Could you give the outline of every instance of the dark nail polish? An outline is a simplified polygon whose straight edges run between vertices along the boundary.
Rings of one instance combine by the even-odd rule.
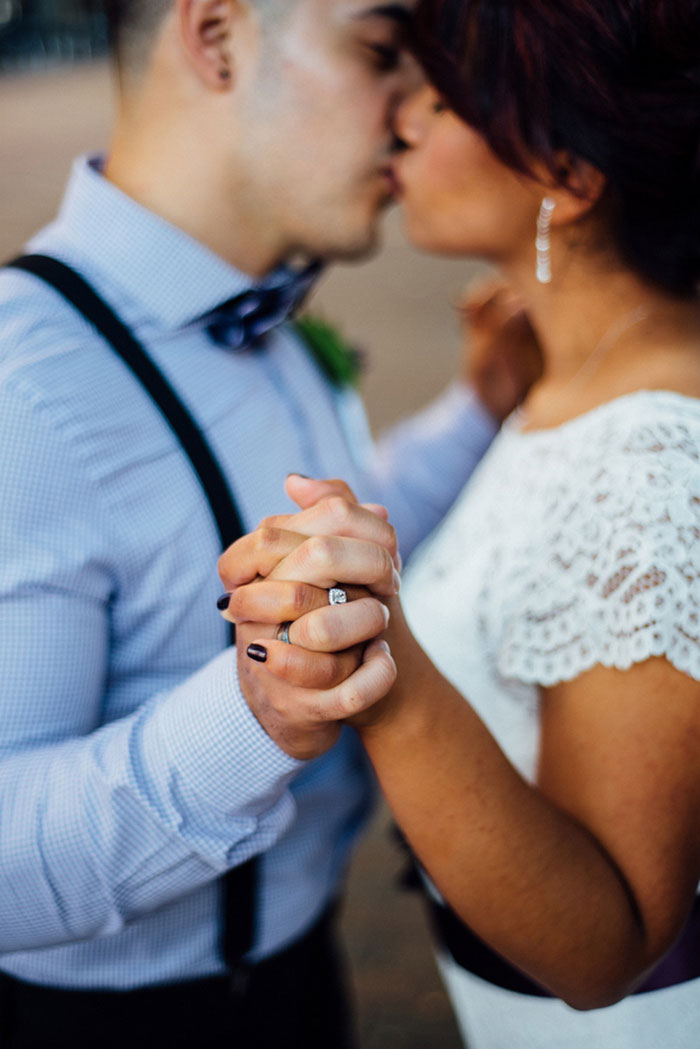
[[[248,657],[255,661],[262,663],[266,662],[268,655],[268,651],[264,646],[253,644],[247,648],[247,653]]]
[[[217,607],[220,611],[224,611],[228,609],[231,600],[232,594],[230,593],[224,593],[217,601]]]

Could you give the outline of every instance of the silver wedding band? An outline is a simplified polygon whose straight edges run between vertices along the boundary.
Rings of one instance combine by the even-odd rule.
[[[338,605],[347,603],[348,599],[346,591],[340,587],[333,587],[328,590],[328,601],[330,605]]]
[[[289,635],[289,631],[293,621],[288,621],[281,624],[277,630],[276,639],[285,643],[291,646],[291,641]]]

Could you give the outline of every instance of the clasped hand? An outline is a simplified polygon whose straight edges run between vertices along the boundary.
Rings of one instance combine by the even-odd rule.
[[[219,572],[229,597],[225,617],[236,624],[239,677],[248,705],[268,734],[288,755],[305,760],[324,754],[337,741],[343,722],[358,724],[377,715],[376,706],[389,693],[397,674],[388,644],[382,637],[392,615],[401,615],[398,600],[400,564],[396,536],[383,507],[358,503],[350,489],[341,481],[312,481],[292,474],[287,483],[288,492],[301,508],[301,513],[266,518],[255,531],[237,542],[220,557]],[[328,589],[340,584],[349,596],[346,604],[329,605]],[[276,638],[281,623],[289,623],[289,644]]]

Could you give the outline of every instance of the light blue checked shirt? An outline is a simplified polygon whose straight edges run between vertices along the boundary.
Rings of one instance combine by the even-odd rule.
[[[355,738],[349,730],[329,755],[305,765],[281,753],[252,716],[240,690],[226,626],[216,610],[218,539],[211,513],[189,463],[155,406],[117,357],[61,298],[28,274],[5,270],[0,275],[0,947],[2,968],[22,979],[59,986],[125,988],[222,972],[218,946],[222,872],[262,852],[256,943],[251,957],[262,958],[295,940],[338,892],[350,848],[371,804],[371,779]],[[493,436],[494,426],[472,396],[455,386],[426,413],[397,429],[369,461],[367,427],[355,394],[332,391],[290,329],[279,329],[263,352],[233,352],[214,344],[194,319],[249,285],[248,278],[108,184],[94,164],[78,161],[59,218],[33,241],[30,249],[54,254],[80,270],[121,314],[197,418],[232,485],[247,527],[270,513],[290,510],[282,489],[288,471],[345,477],[364,498],[387,503],[407,553],[448,508]]]

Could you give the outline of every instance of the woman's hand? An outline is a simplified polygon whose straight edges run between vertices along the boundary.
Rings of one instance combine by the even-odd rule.
[[[227,594],[225,616],[237,625],[240,681],[252,710],[278,745],[296,757],[312,757],[330,748],[340,731],[338,721],[358,716],[388,692],[396,672],[386,645],[364,646],[386,629],[389,613],[386,603],[399,591],[397,540],[382,507],[358,505],[351,491],[341,482],[314,482],[294,476],[288,480],[288,491],[305,508],[301,513],[265,519],[257,531],[235,543],[221,558],[219,568]],[[347,604],[329,605],[329,589],[340,583],[348,599]],[[281,623],[288,623],[289,644],[277,638]]]
[[[271,661],[265,677],[253,682],[264,693],[263,713],[289,753],[308,753],[336,738],[338,717],[356,725],[396,819],[440,892],[475,933],[528,975],[576,1008],[601,1008],[635,988],[678,936],[695,897],[700,871],[700,720],[697,683],[662,659],[650,659],[623,671],[599,666],[541,692],[539,775],[535,784],[521,777],[469,703],[429,661],[404,628],[396,599],[392,599],[391,645],[401,669],[398,680],[392,658],[375,642],[368,650],[369,660],[339,685],[309,691],[289,684],[294,658],[315,659],[320,653],[284,645],[289,663]],[[313,587],[337,577],[333,565],[362,569],[382,593],[390,587],[389,552],[365,538],[362,529],[377,527],[353,511],[353,540],[338,537],[306,562]],[[273,572],[299,574],[305,538],[285,531]],[[319,612],[320,593],[304,593],[314,607],[291,626],[308,645],[313,643],[300,623]],[[336,607],[340,624],[348,605]]]
[[[540,346],[523,304],[503,280],[491,279],[471,287],[456,305],[464,331],[464,380],[475,390],[483,404],[497,420],[502,421],[522,402],[532,386],[542,375],[543,361]]]

